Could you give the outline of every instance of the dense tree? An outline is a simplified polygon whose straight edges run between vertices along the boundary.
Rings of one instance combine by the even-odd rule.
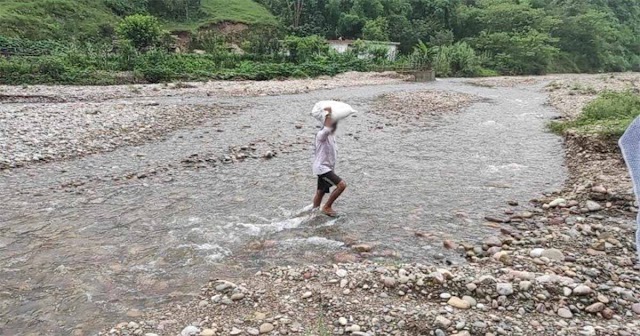
[[[446,29],[450,29],[453,25],[456,9],[461,2],[458,0],[411,0],[412,8],[411,19],[427,19],[438,24],[439,27]]]
[[[383,7],[385,17],[398,16],[408,17],[412,13],[412,8],[411,4],[409,0],[381,0]]]
[[[407,53],[411,51],[418,40],[414,28],[412,24],[406,16],[400,15],[391,15],[388,20],[389,26],[389,34],[390,38],[396,42],[400,42],[400,49],[403,53]]]
[[[505,32],[490,33],[482,32],[474,41],[475,49],[490,53],[489,66],[504,74],[518,75],[523,74],[541,74],[545,73],[549,65],[558,54],[558,49],[554,46],[555,40],[547,34],[533,31],[515,33]]]
[[[387,41],[389,38],[389,28],[388,23],[386,18],[382,17],[378,17],[377,19],[368,21],[364,24],[362,35],[364,39],[372,41]]]
[[[117,28],[117,33],[122,39],[130,41],[133,46],[139,49],[145,49],[156,45],[159,41],[162,33],[159,22],[155,17],[146,15],[137,14],[135,15],[129,16],[124,19]]]
[[[555,17],[547,15],[546,11],[541,8],[534,8],[528,1],[500,0],[480,0],[475,7],[462,8],[460,12],[460,19],[464,24],[464,36],[470,41],[472,46],[481,52],[490,53],[490,66],[504,73],[513,74],[543,74],[558,54],[556,45],[557,40],[551,36],[552,30],[556,28],[560,22]]]
[[[369,19],[376,19],[384,14],[384,7],[381,0],[355,0],[352,8],[352,12],[357,15],[364,18]]]
[[[584,13],[578,14],[574,16],[567,16],[554,35],[559,36],[559,45],[562,51],[570,55],[572,61],[578,69],[585,71],[590,69],[597,70],[606,70],[616,62],[612,57],[617,54],[620,55],[622,51],[618,38],[618,31],[614,22],[608,14],[595,10],[588,10]]]
[[[338,34],[343,37],[348,38],[356,38],[361,36],[363,28],[366,22],[365,20],[357,15],[351,14],[343,14],[340,19],[338,23]]]
[[[542,73],[548,71],[602,71],[636,69],[640,68],[640,5],[637,0],[282,0],[258,0],[280,18],[291,33],[301,36],[316,34],[331,38],[342,36],[346,38],[377,40],[393,40],[401,43],[400,50],[406,54],[411,53],[419,40],[424,41],[430,46],[454,47],[447,49],[450,56],[459,59],[465,55],[473,55],[475,68],[481,65],[506,73]],[[457,65],[451,67],[453,73],[467,72],[471,67]],[[455,44],[464,40],[468,44]]]

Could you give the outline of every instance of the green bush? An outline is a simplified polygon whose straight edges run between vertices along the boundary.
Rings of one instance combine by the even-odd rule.
[[[316,35],[305,37],[290,36],[286,37],[283,43],[283,49],[289,53],[289,59],[295,63],[299,63],[307,61],[318,55],[325,55],[329,53],[330,48],[325,38]]]
[[[68,70],[67,66],[63,59],[56,57],[44,57],[40,62],[37,67],[37,72],[42,75],[56,81],[64,79],[67,74]]]
[[[370,20],[366,22],[362,30],[363,39],[371,41],[389,41],[389,25],[387,19],[380,17],[374,20]]]
[[[467,77],[478,76],[482,70],[481,59],[471,47],[466,42],[459,42],[452,45],[438,47],[434,65],[435,70],[437,75],[443,77],[452,77],[450,76]]]
[[[190,44],[191,49],[196,49],[203,50],[209,53],[213,54],[226,53],[226,40],[224,36],[215,31],[210,30],[198,31],[194,36]]]
[[[27,61],[26,58],[17,58],[15,57],[10,60],[2,57],[0,57],[0,81],[4,84],[14,85],[29,84],[32,82],[28,79],[34,75],[32,75],[34,71],[32,63]]]
[[[295,45],[298,56],[298,62],[287,61],[278,55],[257,55],[251,54],[237,55],[226,52],[211,54],[175,54],[161,48],[150,48],[144,52],[137,50],[130,41],[120,40],[115,47],[110,44],[73,43],[63,49],[52,50],[51,55],[31,57],[20,57],[0,58],[0,84],[93,84],[97,85],[148,81],[153,83],[177,80],[240,79],[263,80],[294,77],[300,78],[327,75],[331,76],[347,71],[366,71],[370,69],[372,61],[368,59],[360,59],[351,54],[341,54],[331,52],[323,39],[315,38],[296,38]],[[125,77],[121,72],[129,72]]]
[[[147,82],[154,83],[165,82],[170,81],[176,78],[176,73],[173,68],[169,66],[169,61],[172,55],[163,50],[155,49],[140,55],[135,59],[135,71],[140,73]]]
[[[629,63],[631,67],[631,70],[635,72],[640,72],[640,55],[632,55],[631,54]]]
[[[46,40],[40,41],[36,41],[20,38],[13,38],[2,36],[0,36],[0,49],[4,49],[9,51],[18,55],[48,55],[55,52],[66,49],[67,48],[63,44],[53,41]]]
[[[411,55],[411,61],[413,66],[421,68],[432,68],[435,60],[437,56],[437,48],[433,48],[429,47],[420,40],[417,45],[414,47],[414,51]]]
[[[549,126],[554,132],[563,133],[569,130],[573,130],[582,134],[594,134],[609,137],[618,137],[622,135],[628,126],[640,113],[640,95],[629,91],[623,92],[607,92],[603,93],[596,99],[587,105],[577,119],[566,122],[552,122]]]
[[[126,17],[118,26],[117,29],[118,36],[131,42],[139,50],[155,46],[160,40],[162,33],[159,22],[156,17],[145,15],[137,14]]]
[[[478,68],[475,74],[476,77],[493,77],[501,75],[496,71],[496,70],[484,68]]]
[[[385,63],[388,59],[389,55],[389,50],[388,48],[384,46],[374,45],[370,45],[367,49],[367,53],[374,63],[379,64]]]
[[[145,68],[139,70],[145,80],[151,83],[156,83],[167,82],[173,80],[176,76],[175,72],[171,69],[159,66],[153,66]]]
[[[253,55],[268,55],[272,57],[280,57],[282,54],[282,48],[281,41],[284,36],[281,34],[280,30],[267,26],[262,27],[257,27],[246,34],[242,43],[242,49],[246,52]]]
[[[181,54],[172,54],[160,49],[154,49],[146,53],[138,55],[135,60],[135,65],[134,70],[142,74],[146,81],[155,83],[169,81],[173,79],[190,79],[194,80],[210,78],[219,70],[213,55]]]
[[[124,71],[129,71],[134,70],[139,54],[135,47],[128,41],[124,41],[118,45],[118,52],[116,56],[116,60],[119,70]]]
[[[368,47],[366,42],[360,39],[358,39],[352,43],[349,49],[347,55],[348,53],[350,57],[357,57],[364,56],[367,52]]]

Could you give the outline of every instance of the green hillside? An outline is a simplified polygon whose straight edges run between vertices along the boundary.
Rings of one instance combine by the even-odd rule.
[[[277,20],[266,8],[251,0],[203,0],[201,10],[204,14],[204,17],[187,23],[171,22],[167,24],[167,28],[171,30],[193,30],[199,27],[225,21],[237,22],[250,24],[271,25],[277,25]]]
[[[0,0],[0,35],[38,39],[65,39],[70,37],[96,33],[101,24],[117,22],[117,18],[102,2],[89,0]]]
[[[73,37],[93,36],[117,22],[121,18],[102,0],[0,0],[0,35],[33,39],[51,39],[64,40]],[[195,18],[185,22],[181,22],[166,18],[161,18],[167,29],[193,30],[201,26],[226,21],[254,24],[274,25],[278,23],[275,18],[267,9],[251,0],[201,0],[201,7]]]

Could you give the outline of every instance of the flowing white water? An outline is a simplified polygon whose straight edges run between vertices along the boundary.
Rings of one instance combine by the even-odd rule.
[[[401,258],[407,261],[440,262],[442,239],[474,240],[493,232],[482,224],[483,215],[502,211],[506,200],[525,201],[559,185],[564,181],[563,154],[560,138],[545,131],[545,121],[555,113],[544,105],[545,96],[535,90],[507,88],[492,89],[465,85],[456,81],[444,80],[429,84],[348,88],[289,96],[228,100],[228,104],[246,104],[250,108],[194,128],[179,131],[165,140],[65,162],[57,162],[14,171],[0,176],[0,301],[0,335],[18,335],[20,330],[38,330],[46,334],[68,334],[80,322],[89,331],[120,320],[127,309],[144,307],[182,292],[187,299],[207,278],[252,267],[283,263],[328,262],[335,253],[348,251],[347,242],[362,242],[375,244],[373,258]],[[334,220],[309,209],[316,182],[310,171],[310,145],[316,129],[307,112],[314,102],[324,99],[344,99],[364,113],[345,121],[340,127],[338,173],[350,185],[335,207],[343,216]],[[489,98],[463,111],[439,118],[420,128],[406,125],[391,128],[383,117],[367,112],[379,94],[430,88],[463,92]],[[181,167],[180,161],[193,153],[225,153],[231,147],[252,143],[266,142],[285,149],[271,160],[252,160],[200,170]],[[155,177],[121,182],[103,176],[142,170],[150,167],[169,167]],[[205,104],[221,103],[215,97],[174,98],[156,99],[159,104],[173,102]],[[81,188],[60,191],[60,184],[89,177]],[[419,231],[428,235],[422,239],[414,234]]]

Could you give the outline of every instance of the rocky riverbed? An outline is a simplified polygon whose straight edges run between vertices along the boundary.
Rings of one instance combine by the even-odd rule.
[[[94,101],[105,101],[117,99],[155,97],[183,97],[187,96],[206,97],[242,97],[265,96],[306,93],[318,90],[327,90],[345,87],[378,85],[385,84],[397,84],[405,81],[410,77],[392,72],[375,72],[371,73],[353,72],[347,72],[333,77],[323,76],[313,79],[296,79],[265,81],[219,81],[197,82],[182,82],[162,84],[150,84],[118,85],[101,87],[91,86],[53,86],[43,85],[21,86],[12,86],[0,85],[0,102],[18,103],[23,102],[39,103],[72,102],[89,100]]]
[[[153,309],[128,322],[123,322],[103,332],[112,335],[256,335],[260,334],[289,335],[323,335],[338,334],[373,335],[637,335],[640,330],[639,271],[634,266],[634,225],[630,219],[635,209],[628,195],[611,194],[603,185],[586,187],[580,195],[560,194],[533,201],[534,207],[522,207],[512,201],[506,204],[504,213],[486,217],[500,233],[476,245],[463,242],[443,241],[443,247],[457,251],[468,258],[470,263],[453,267],[439,267],[416,264],[382,264],[369,262],[299,267],[280,267],[259,272],[253,277],[232,282],[225,279],[213,279],[203,287],[197,299],[188,304]],[[373,247],[366,244],[351,245],[353,252],[363,255],[371,253]]]
[[[247,97],[292,94],[343,87],[400,83],[407,78],[391,73],[347,73],[331,78],[260,82],[231,82],[215,81],[203,83],[185,83],[146,85],[125,85],[96,88],[79,86],[0,86],[0,165],[0,169],[18,167],[33,162],[45,162],[84,156],[113,150],[119,147],[137,145],[161,138],[175,130],[199,124],[216,116],[234,113],[231,106],[219,106],[209,103],[201,105],[184,101],[193,97]],[[161,105],[152,98],[173,98],[171,103]]]
[[[486,224],[495,228],[496,234],[478,243],[450,240],[441,241],[444,248],[456,251],[467,258],[468,263],[449,267],[417,264],[363,262],[301,267],[278,267],[257,272],[254,277],[245,279],[213,279],[202,288],[199,297],[188,304],[154,309],[130,322],[123,322],[103,332],[112,335],[144,334],[149,335],[243,335],[276,334],[328,335],[333,334],[380,335],[637,335],[640,331],[640,290],[637,284],[640,280],[635,253],[635,215],[637,209],[619,154],[610,143],[569,136],[566,143],[570,177],[565,188],[521,204],[516,201],[505,201],[504,212],[485,215]],[[575,104],[575,94],[555,94],[549,100],[569,117],[577,115],[560,107]],[[351,254],[365,259],[377,248],[373,245],[353,242]],[[384,103],[392,105],[397,96],[391,96]],[[553,82],[551,88],[561,85]]]
[[[480,96],[466,93],[437,90],[426,90],[419,92],[403,92],[381,95],[377,100],[375,106],[371,111],[386,119],[386,125],[401,126],[405,128],[409,128],[422,127],[426,125],[432,124],[438,119],[437,117],[453,112],[462,110],[476,102],[483,100]]]
[[[633,239],[635,206],[619,155],[606,144],[566,139],[568,176],[562,166],[563,150],[559,137],[545,132],[544,122],[559,115],[546,104],[553,78],[521,78],[519,84],[484,83],[455,79],[426,84],[406,84],[393,77],[360,84],[357,79],[226,84],[237,91],[196,91],[211,84],[171,84],[164,95],[162,86],[141,87],[139,94],[126,87],[105,88],[102,96],[91,88],[37,87],[38,95],[59,96],[43,102],[26,88],[2,88],[12,96],[3,119],[29,111],[15,121],[20,130],[31,132],[17,121],[22,118],[42,130],[62,123],[72,138],[85,134],[96,146],[82,152],[60,145],[37,142],[8,151],[10,164],[0,173],[0,252],[0,285],[1,335],[61,334],[90,335],[101,328],[104,335],[342,335],[633,335],[638,333],[638,280]],[[334,222],[296,208],[304,208],[312,184],[307,175],[309,146],[316,128],[306,113],[316,100],[346,99],[363,112],[341,126],[341,173],[352,184],[338,206],[346,215]],[[72,101],[103,111],[93,116],[80,109],[65,120],[55,111]],[[13,158],[56,147],[59,155],[42,164]],[[101,113],[123,105],[122,113],[105,113],[135,129],[110,133],[114,129]],[[20,141],[20,133],[3,131],[3,142]],[[147,131],[134,128],[150,123],[156,126]],[[46,111],[39,118],[32,103]],[[321,90],[326,83],[341,89]]]

